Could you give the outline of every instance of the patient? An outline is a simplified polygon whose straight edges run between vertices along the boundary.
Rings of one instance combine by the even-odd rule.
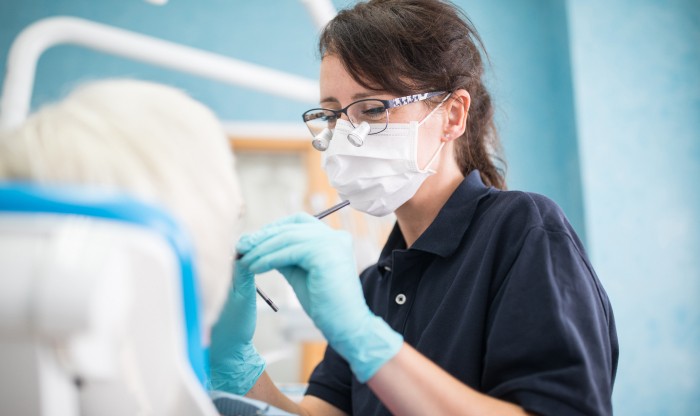
[[[149,82],[132,80],[110,80],[91,83],[79,88],[59,103],[45,107],[32,116],[18,129],[0,133],[0,180],[25,180],[43,184],[83,184],[125,192],[145,201],[164,207],[190,232],[195,248],[195,262],[202,296],[205,328],[210,328],[216,320],[227,295],[232,273],[231,254],[233,250],[235,228],[242,208],[242,201],[234,169],[234,160],[222,127],[213,113],[200,103],[175,88]]]

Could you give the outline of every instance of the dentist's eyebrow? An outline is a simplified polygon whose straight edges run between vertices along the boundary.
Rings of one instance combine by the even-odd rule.
[[[322,99],[321,98],[320,103],[338,103],[339,105],[339,100],[334,97],[326,97]]]
[[[362,92],[354,94],[351,98],[354,100],[357,100],[365,98],[374,98],[378,95],[377,92],[369,91],[365,92]],[[337,98],[330,96],[324,98],[320,100],[320,103],[336,103],[340,104],[340,102]]]
[[[356,100],[366,98],[374,98],[378,95],[377,92],[367,91],[369,92],[365,92],[354,94],[351,99]]]

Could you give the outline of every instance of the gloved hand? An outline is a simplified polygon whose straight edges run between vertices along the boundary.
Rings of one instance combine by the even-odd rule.
[[[256,350],[252,342],[256,324],[256,288],[253,274],[236,262],[234,274],[234,281],[223,309],[217,322],[212,329],[210,351],[210,388],[240,395],[245,395],[255,383],[265,369],[265,362]]]
[[[243,236],[239,241],[237,249],[243,256],[239,262],[253,273],[261,273],[277,268],[291,285],[304,309],[334,349],[345,359],[360,382],[366,382],[388,361],[397,354],[403,344],[403,338],[384,321],[370,311],[365,301],[355,265],[350,235],[346,232],[333,230],[309,214],[299,214],[281,220],[265,227],[255,233]]]

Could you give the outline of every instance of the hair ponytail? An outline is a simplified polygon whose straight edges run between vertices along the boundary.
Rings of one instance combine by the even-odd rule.
[[[502,156],[502,151],[494,120],[494,110],[489,93],[480,80],[470,88],[471,103],[465,133],[455,141],[455,158],[462,173],[466,175],[473,170],[478,169],[480,173],[482,181],[487,185],[502,189],[507,188],[504,177],[505,162]]]

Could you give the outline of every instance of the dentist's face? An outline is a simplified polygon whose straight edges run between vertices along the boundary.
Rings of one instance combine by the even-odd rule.
[[[356,82],[345,68],[341,60],[336,55],[326,55],[321,61],[320,79],[321,107],[338,110],[345,107],[355,101],[366,98],[376,98],[384,100],[396,98],[398,96],[386,92],[367,89]],[[418,161],[419,166],[425,166],[439,145],[444,119],[444,112],[440,108],[421,125],[419,130]],[[389,110],[389,123],[405,123],[422,120],[429,114],[432,109],[422,102],[417,102]],[[428,91],[416,91],[412,93],[422,93]],[[341,117],[347,120],[345,114]]]

